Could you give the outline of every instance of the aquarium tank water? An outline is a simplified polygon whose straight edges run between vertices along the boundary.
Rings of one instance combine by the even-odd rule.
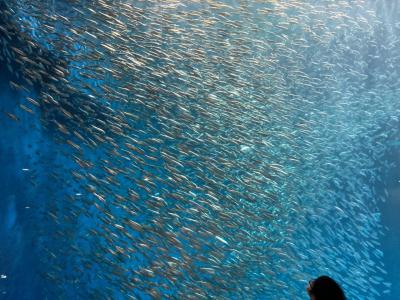
[[[306,290],[309,281],[325,274],[337,281],[348,299],[400,300],[400,1],[393,0],[0,0],[0,299],[14,300],[93,299],[309,299]]]

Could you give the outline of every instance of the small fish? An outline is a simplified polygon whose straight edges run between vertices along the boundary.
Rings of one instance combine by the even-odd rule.
[[[34,111],[31,109],[22,104],[18,105],[20,106],[20,108],[27,112],[31,114],[34,114]]]
[[[19,121],[19,118],[15,115],[11,113],[7,112],[6,111],[6,115],[12,120],[15,121]]]

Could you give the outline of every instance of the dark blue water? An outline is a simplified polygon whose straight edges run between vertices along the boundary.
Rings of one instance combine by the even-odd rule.
[[[0,162],[1,166],[0,181],[1,200],[0,205],[0,241],[0,273],[8,277],[0,280],[1,297],[5,299],[44,299],[43,283],[39,274],[44,270],[40,258],[41,254],[37,252],[36,244],[40,241],[36,235],[42,226],[41,222],[46,188],[40,188],[39,176],[42,171],[40,162],[46,158],[46,149],[40,141],[44,138],[40,134],[40,123],[37,118],[25,116],[17,113],[16,109],[22,97],[20,93],[12,91],[8,83],[12,75],[1,65],[0,96],[1,125],[0,144]],[[17,114],[19,121],[12,120],[6,113]]]

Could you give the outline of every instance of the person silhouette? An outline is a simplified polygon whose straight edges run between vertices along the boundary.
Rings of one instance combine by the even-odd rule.
[[[347,300],[342,289],[336,281],[331,278],[327,276],[321,276],[316,279],[310,280],[307,288],[307,292],[311,300]]]

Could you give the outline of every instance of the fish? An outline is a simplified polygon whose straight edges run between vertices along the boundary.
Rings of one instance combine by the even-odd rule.
[[[6,112],[7,118],[8,116],[11,120],[15,121],[19,121],[19,119],[16,115],[12,113]]]
[[[44,279],[56,284],[47,285],[49,298],[145,299],[150,298],[289,299],[302,294],[307,279],[327,270],[335,277],[342,278],[349,298],[362,299],[380,298],[391,286],[386,277],[380,240],[384,234],[378,204],[389,197],[388,193],[380,195],[372,186],[384,176],[373,166],[382,162],[387,149],[397,141],[396,120],[391,118],[398,110],[398,43],[396,27],[388,16],[390,8],[364,0],[352,3],[343,1],[259,1],[240,3],[206,1],[202,3],[143,1],[139,3],[98,0],[83,4],[76,1],[41,2],[0,1],[1,61],[11,75],[10,87],[29,95],[26,99],[35,109],[18,103],[22,110],[36,114],[5,114],[20,125],[37,118],[56,154],[51,165],[56,173],[37,187],[48,186],[54,195],[40,204],[48,222],[38,233],[37,253],[43,253]],[[394,166],[386,165],[382,169],[387,172]]]

